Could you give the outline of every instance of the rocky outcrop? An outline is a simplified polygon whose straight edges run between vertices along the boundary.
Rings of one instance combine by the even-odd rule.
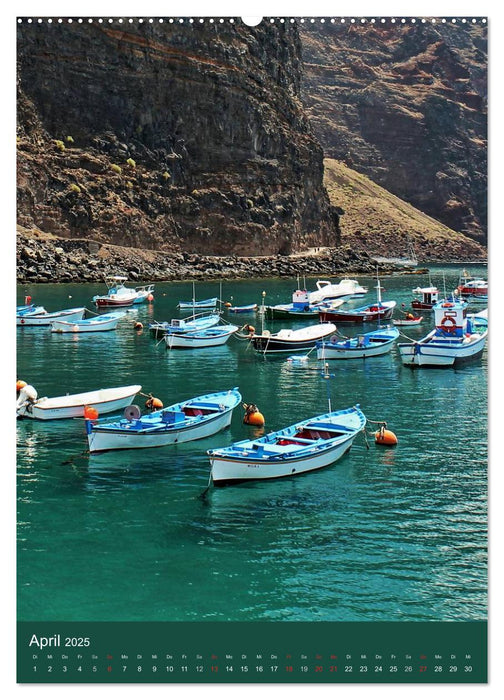
[[[340,160],[396,195],[455,230],[486,245],[487,217],[487,55],[486,26],[482,23],[418,22],[376,24],[307,23],[300,28],[304,62],[303,101],[315,131],[328,157]]]
[[[213,279],[217,282],[224,279],[268,278],[279,277],[346,275],[351,272],[374,275],[378,265],[366,251],[355,251],[352,246],[318,249],[288,256],[208,256],[186,252],[176,253],[137,249],[101,243],[85,239],[57,238],[40,231],[20,229],[18,233],[17,260],[17,281],[24,284],[53,282],[103,282],[105,276],[121,274],[127,276],[132,283],[170,280]],[[383,272],[397,271],[397,266],[380,262],[379,269]]]
[[[285,254],[314,245],[338,245],[337,213],[331,208],[323,184],[323,152],[312,134],[300,100],[301,61],[297,27],[289,24],[249,28],[240,22],[216,24],[118,22],[98,24],[96,20],[91,23],[18,23],[18,224],[72,238],[91,237],[100,242],[168,251],[196,251],[209,254]]]

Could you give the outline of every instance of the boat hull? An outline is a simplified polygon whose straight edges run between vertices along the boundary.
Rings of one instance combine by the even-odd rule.
[[[229,339],[239,328],[234,325],[231,330],[216,334],[203,332],[199,333],[175,334],[168,333],[164,337],[167,349],[194,349],[214,347],[224,345]],[[210,331],[213,329],[206,329]]]
[[[45,408],[43,398],[38,404],[27,405],[18,415],[24,418],[29,418],[39,420],[48,420],[78,418],[84,417],[84,407],[93,407],[101,414],[119,412],[131,404],[135,396],[141,389],[141,385],[131,385],[133,386],[109,390],[105,390],[110,393],[115,391],[117,395],[107,398],[100,397],[100,390],[96,391],[86,392],[68,397],[58,397],[47,400]],[[66,401],[70,398],[76,402],[71,405],[61,406],[52,405],[59,398]]]
[[[401,356],[401,360],[404,365],[414,367],[444,367],[455,366],[480,358],[484,349],[487,333],[485,333],[478,339],[471,343],[461,344],[450,344],[449,342],[439,343],[434,342],[403,344],[398,344],[398,348]]]
[[[198,440],[208,437],[228,427],[231,421],[233,408],[231,408],[200,425],[177,429],[173,428],[149,434],[140,435],[123,431],[100,431],[99,425],[88,437],[89,452],[101,452],[110,450],[152,448],[166,446]]]
[[[310,457],[288,458],[274,462],[268,462],[250,457],[250,460],[235,460],[228,457],[210,456],[212,471],[212,481],[215,486],[223,486],[234,483],[288,477],[324,468],[336,462],[349,450],[356,436],[352,435],[347,440],[332,447],[319,454],[315,454]]]
[[[128,307],[132,306],[135,302],[135,298],[129,299],[113,299],[104,297],[95,299],[95,303],[98,308],[121,308]]]
[[[265,317],[271,320],[294,319],[313,318],[318,316],[318,309],[306,311],[275,307],[266,307],[265,312]]]
[[[319,311],[319,318],[320,322],[330,322],[340,324],[359,324],[373,322],[380,322],[388,320],[392,318],[393,312],[395,305],[389,302],[390,305],[384,306],[377,310],[369,309],[370,310],[340,311]]]
[[[116,329],[119,321],[124,314],[116,314],[113,318],[105,319],[98,318],[72,322],[60,321],[53,322],[51,325],[51,331],[57,333],[72,333],[95,332],[111,331]]]
[[[396,337],[379,344],[373,344],[363,347],[345,347],[334,344],[327,343],[317,348],[317,359],[364,359],[368,357],[380,356],[391,351]]]
[[[60,313],[52,313],[30,316],[31,315],[22,316],[17,318],[17,325],[26,327],[39,326],[50,326],[54,322],[61,320],[68,322],[73,321],[79,321],[83,319],[85,312],[85,308],[83,307]]]

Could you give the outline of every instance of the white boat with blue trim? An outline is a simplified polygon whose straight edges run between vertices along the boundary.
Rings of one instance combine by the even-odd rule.
[[[27,385],[20,390],[16,406],[17,417],[22,417],[41,420],[49,420],[71,418],[83,418],[85,408],[95,408],[99,414],[118,412],[130,405],[135,397],[141,390],[141,385],[134,385],[94,390],[71,395],[67,395],[49,398],[45,397],[39,398],[36,390],[32,385]]]
[[[157,339],[167,334],[179,333],[178,334],[198,331],[215,326],[220,322],[220,314],[216,313],[204,313],[190,316],[183,319],[173,319],[169,322],[156,322],[149,325],[149,329]]]
[[[458,301],[450,302],[444,301],[433,307],[435,318],[435,328],[426,336],[418,341],[410,343],[399,343],[398,347],[403,364],[412,367],[438,367],[455,366],[480,357],[484,349],[488,333],[488,320],[484,318],[479,319],[477,314],[466,317],[465,311],[466,305]]]
[[[125,417],[115,422],[103,424],[92,421],[86,422],[90,453],[110,450],[159,447],[191,441],[208,437],[229,426],[234,408],[240,404],[242,398],[237,387],[230,390],[207,394],[177,403],[161,410],[142,416],[138,406],[132,406],[125,410]]]
[[[358,405],[350,408],[323,414],[253,440],[244,440],[223,448],[207,450],[211,465],[211,477],[214,485],[223,485],[242,482],[291,476],[326,467],[341,458],[350,448],[358,433],[365,429],[366,419]]]
[[[109,276],[105,280],[108,290],[106,295],[94,295],[93,300],[97,307],[129,307],[153,299],[154,284],[150,284],[134,288],[125,287],[125,283],[128,277],[120,276]]]
[[[120,319],[125,316],[125,312],[112,312],[107,314],[103,314],[93,318],[76,321],[67,321],[63,320],[55,321],[51,324],[51,331],[58,333],[70,333],[97,332],[115,330]]]
[[[16,321],[17,325],[26,327],[31,326],[51,326],[52,323],[58,321],[79,321],[83,319],[86,311],[85,307],[77,307],[79,308],[68,309],[49,313],[45,311],[37,314],[24,314],[18,315]]]
[[[231,325],[219,325],[204,329],[182,333],[168,333],[164,336],[164,340],[168,349],[191,349],[206,348],[224,345],[234,333],[239,330],[237,326]]]
[[[364,358],[382,355],[391,351],[394,343],[399,336],[399,332],[395,327],[385,326],[385,327],[349,338],[342,338],[335,335],[326,340],[318,341],[316,345],[318,359],[345,359]]]
[[[179,309],[212,309],[217,307],[218,301],[218,297],[208,299],[196,301],[197,300],[187,301],[181,301],[177,304]]]

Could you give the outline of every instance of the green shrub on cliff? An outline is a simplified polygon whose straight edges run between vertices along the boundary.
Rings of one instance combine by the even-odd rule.
[[[128,158],[126,162],[132,168],[136,168],[136,163],[132,158]]]
[[[168,181],[171,177],[170,173],[168,171],[164,171],[162,175],[165,181]]]
[[[74,140],[72,136],[71,135],[67,135],[65,139],[67,143],[72,144],[74,143]]]
[[[81,191],[81,189],[77,184],[73,183],[71,185],[70,183],[69,189],[73,192],[77,193],[78,195]]]
[[[122,173],[122,168],[116,164],[113,164],[112,163],[111,168],[115,173],[120,174]]]
[[[60,140],[55,140],[54,142],[56,147],[60,152],[64,152],[66,147],[65,148],[65,144]]]

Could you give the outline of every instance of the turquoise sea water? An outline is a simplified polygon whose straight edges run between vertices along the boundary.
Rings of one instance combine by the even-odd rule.
[[[460,369],[412,370],[401,365],[396,348],[391,354],[366,360],[331,361],[330,397],[333,409],[359,404],[369,420],[385,420],[400,440],[397,448],[367,447],[361,434],[350,452],[332,467],[295,478],[210,489],[205,499],[198,498],[207,485],[210,467],[205,450],[251,436],[256,429],[242,424],[243,411],[236,409],[230,429],[207,439],[174,447],[85,455],[86,440],[82,421],[17,421],[18,539],[18,616],[19,620],[272,621],[386,621],[471,620],[486,618],[487,474],[487,356]],[[327,410],[327,387],[314,360],[297,368],[283,358],[262,358],[233,337],[226,346],[205,351],[168,351],[151,337],[146,323],[177,317],[176,303],[193,295],[191,283],[157,283],[154,303],[131,310],[116,332],[63,336],[39,327],[17,330],[18,377],[36,386],[40,397],[136,383],[168,404],[203,393],[239,386],[245,402],[255,402],[266,417],[266,430],[274,430]],[[32,285],[18,288],[18,304],[27,293],[50,311],[82,305],[92,309],[91,297],[105,287],[90,285]],[[288,302],[296,280],[256,280],[223,283],[222,298],[237,304],[260,303],[263,289],[268,303]],[[383,277],[383,298],[408,303],[412,287],[428,285],[428,276]],[[431,268],[432,281],[442,286],[443,270],[449,291],[457,284],[460,267]],[[197,298],[219,295],[219,283],[196,283]],[[421,337],[432,327],[430,314],[420,328],[406,329],[409,337]],[[366,299],[353,302],[357,307],[374,298],[374,279],[357,277],[371,289]],[[262,324],[256,316],[226,315],[232,322]],[[290,324],[279,321],[266,324],[273,331]],[[133,320],[143,321],[144,333],[134,331]],[[346,325],[341,331],[351,336],[359,331]],[[471,273],[486,275],[485,268],[471,267]]]

